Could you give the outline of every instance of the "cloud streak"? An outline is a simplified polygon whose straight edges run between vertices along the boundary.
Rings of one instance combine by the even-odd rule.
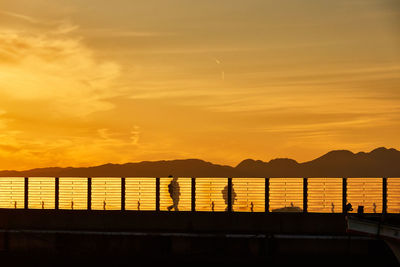
[[[39,20],[36,19],[32,17],[21,14],[11,12],[3,11],[0,10],[0,14],[2,14],[10,17],[19,19],[25,21],[25,22],[34,23],[34,24],[39,23]]]

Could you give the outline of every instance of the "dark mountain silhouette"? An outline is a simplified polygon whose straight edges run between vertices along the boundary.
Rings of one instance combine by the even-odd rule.
[[[236,166],[235,170],[239,171],[239,172],[251,177],[303,177],[297,175],[301,174],[300,169],[301,164],[294,160],[285,158],[277,158],[279,159],[274,159],[268,162],[259,161],[261,160],[256,161],[249,159],[243,161],[238,165]]]
[[[116,164],[108,164],[91,167],[85,167],[75,168],[71,167],[63,168],[56,167],[35,169],[24,171],[0,171],[0,177],[117,177],[166,177],[170,175],[181,177],[400,177],[400,151],[392,148],[388,149],[382,147],[374,150],[368,153],[363,152],[355,153],[345,150],[338,150],[332,151],[318,158],[308,162],[300,163],[294,160],[285,158],[274,159],[268,162],[257,160],[247,159],[243,161],[235,167],[223,165],[219,165],[197,159],[176,160],[164,161],[145,161],[136,163]]]
[[[233,176],[235,173],[233,167],[213,164],[202,160],[194,159],[187,159],[185,160],[157,161],[145,161],[136,163],[116,164],[107,164],[98,166],[73,168],[72,167],[62,168],[55,167],[51,168],[41,168],[18,172],[19,171],[0,171],[0,176],[22,176],[33,177],[46,176],[75,177],[167,177],[168,175],[172,175],[180,177],[190,177],[194,176],[209,177],[224,177]]]

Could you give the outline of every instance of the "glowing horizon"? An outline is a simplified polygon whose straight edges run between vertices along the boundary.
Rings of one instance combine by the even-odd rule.
[[[399,131],[400,107],[400,3],[391,0],[301,1],[232,0],[187,2],[180,0],[119,1],[95,0],[0,1],[0,170],[9,169],[22,170],[40,167],[92,166],[101,164],[193,158],[234,166],[247,157],[267,161],[281,156],[302,162],[314,159],[332,150],[370,151],[378,147],[400,148]]]

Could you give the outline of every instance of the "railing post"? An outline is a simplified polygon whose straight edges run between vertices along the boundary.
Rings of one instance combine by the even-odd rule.
[[[125,177],[122,177],[121,180],[121,210],[124,211],[125,209],[125,202],[126,196],[125,198],[126,191],[125,189],[126,185],[126,181]]]
[[[158,176],[156,179],[156,211],[160,211],[160,179]]]
[[[26,177],[24,179],[24,209],[28,209],[29,207],[28,198],[29,200],[29,179],[30,178]]]
[[[196,178],[192,177],[194,178],[191,178],[191,211],[194,212],[196,211]]]
[[[269,213],[269,203],[270,205],[269,196],[269,190],[270,192],[269,187],[270,187],[269,178],[265,178],[265,212],[268,213]]]
[[[308,212],[308,178],[303,178],[303,212],[306,213]]]
[[[55,177],[55,210],[58,210],[59,208],[59,177]]]
[[[387,178],[384,177],[382,181],[382,213],[385,214],[387,213]]]
[[[227,193],[228,194],[227,199],[228,200],[227,203],[227,210],[228,212],[232,212],[232,178],[228,178],[228,186],[227,184],[228,188]]]
[[[91,210],[91,204],[92,200],[91,202],[92,194],[92,179],[93,178],[89,177],[87,179],[87,210]]]
[[[342,178],[342,213],[347,214],[347,212],[348,212],[346,207],[347,203],[347,178]]]

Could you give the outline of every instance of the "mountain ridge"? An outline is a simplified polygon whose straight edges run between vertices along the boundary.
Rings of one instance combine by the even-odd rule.
[[[348,150],[333,150],[313,160],[301,163],[289,158],[278,158],[265,162],[260,160],[246,159],[242,161],[234,167],[227,165],[216,164],[199,159],[186,159],[151,161],[145,161],[133,163],[115,164],[110,163],[89,167],[56,167],[38,168],[22,171],[8,170],[0,171],[0,177],[165,177],[172,175],[179,177],[299,177],[400,177],[400,151],[393,148],[388,149],[383,147],[379,147],[369,152],[362,152],[354,153]]]

